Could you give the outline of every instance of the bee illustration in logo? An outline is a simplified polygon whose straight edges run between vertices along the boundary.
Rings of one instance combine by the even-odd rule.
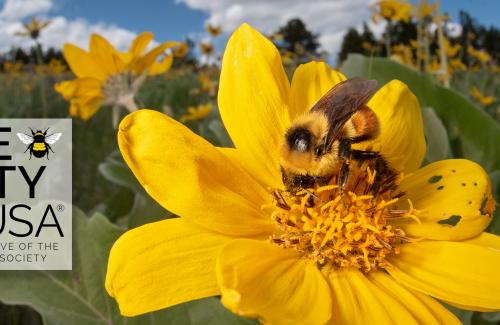
[[[48,128],[44,131],[38,130],[36,132],[30,128],[32,134],[31,136],[23,133],[17,133],[17,136],[20,140],[22,142],[28,146],[25,153],[29,150],[30,156],[30,161],[33,155],[38,158],[43,158],[45,155],[48,160],[49,158],[49,151],[52,151],[54,153],[50,145],[54,144],[59,140],[63,133],[54,133],[47,136]]]

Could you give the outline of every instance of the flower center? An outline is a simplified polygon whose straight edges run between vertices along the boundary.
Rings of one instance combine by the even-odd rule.
[[[134,111],[129,108],[131,102],[138,91],[140,87],[145,80],[146,75],[135,76],[132,72],[128,71],[109,76],[105,81],[102,86],[102,92],[104,96],[105,100],[104,104],[113,105],[120,105],[126,107],[130,111]]]
[[[404,193],[398,190],[399,176],[377,178],[376,174],[367,162],[362,163],[352,162],[347,186],[342,189],[337,185],[337,177],[333,176],[328,185],[320,186],[294,193],[277,190],[273,191],[272,218],[277,225],[278,230],[269,240],[281,247],[295,249],[305,258],[315,261],[320,268],[326,270],[347,267],[354,267],[366,273],[374,269],[387,267],[386,256],[399,253],[399,245],[412,240],[405,235],[403,230],[389,223],[390,219],[403,218],[417,218],[410,202],[410,210],[396,210],[390,208]]]

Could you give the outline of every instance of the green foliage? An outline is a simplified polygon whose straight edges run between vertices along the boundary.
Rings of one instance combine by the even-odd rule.
[[[113,243],[125,230],[112,224],[103,215],[97,214],[88,219],[79,209],[74,209],[73,214],[73,246],[73,271],[3,271],[0,280],[0,300],[7,303],[29,305],[40,313],[45,324],[76,324],[80,325],[109,324],[192,324],[250,324],[254,322],[239,318],[225,309],[216,298],[209,298],[175,306],[162,311],[132,318],[126,318],[121,316],[115,302],[104,290],[104,284],[108,254]]]
[[[451,150],[448,135],[445,127],[441,120],[432,108],[422,108],[423,119],[426,138],[427,143],[426,162],[433,162],[449,158],[451,154]]]
[[[320,45],[318,41],[319,34],[315,34],[308,30],[304,22],[299,18],[292,18],[283,26],[279,27],[275,34],[279,34],[282,36],[282,40],[275,41],[275,44],[281,52],[290,52],[296,55],[301,63],[308,61],[310,57],[318,57],[321,55],[318,51]]]

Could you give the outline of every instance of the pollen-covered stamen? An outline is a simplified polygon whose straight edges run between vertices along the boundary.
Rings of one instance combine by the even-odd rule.
[[[392,184],[376,184],[375,174],[365,163],[351,173],[350,187],[342,190],[337,186],[335,177],[328,185],[293,193],[278,190],[273,192],[273,211],[271,217],[276,223],[280,232],[276,233],[270,238],[271,242],[285,248],[291,248],[300,252],[304,257],[315,261],[322,269],[327,270],[331,268],[355,267],[365,272],[378,268],[383,268],[387,266],[386,257],[392,254],[399,254],[399,245],[412,240],[401,229],[393,225],[389,224],[388,220],[396,218],[413,218],[418,220],[412,207],[407,210],[396,210],[390,209],[402,194],[397,189],[397,178],[391,178]],[[373,193],[374,185],[384,190]]]

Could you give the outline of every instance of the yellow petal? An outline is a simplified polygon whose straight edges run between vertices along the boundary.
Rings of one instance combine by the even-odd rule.
[[[256,162],[253,160],[249,161],[244,158],[240,151],[234,148],[217,148],[220,152],[224,154],[231,162],[232,164],[239,167],[245,173],[251,177],[256,181],[264,188],[267,186],[264,179],[255,174],[251,171],[256,169],[254,168],[258,168],[258,165],[251,166]]]
[[[65,81],[63,81],[54,85],[54,89],[62,95],[65,100],[69,100],[74,96],[77,86],[77,79],[73,80]]]
[[[233,312],[245,316],[261,318],[265,323],[280,324],[324,324],[331,316],[331,300],[328,284],[320,272],[314,264],[298,258],[296,252],[278,247],[267,242],[245,239],[237,239],[223,247],[217,259],[217,278],[222,294],[222,303]]]
[[[457,319],[454,314],[449,311],[441,304],[434,299],[422,293],[405,288],[384,272],[371,272],[368,276],[372,283],[390,296],[399,301],[402,301],[407,308],[418,322],[420,324],[461,324],[460,320]]]
[[[396,223],[404,229],[406,233],[412,236],[440,240],[458,240],[470,238],[478,235],[487,227],[491,220],[491,189],[489,178],[481,166],[471,161],[462,159],[451,159],[432,163],[405,178],[401,184],[401,190],[407,194],[398,202],[405,202],[409,198],[417,210],[417,214],[422,224],[407,220]]]
[[[70,111],[70,115],[79,117],[83,120],[87,120],[91,118],[98,110],[101,106],[103,102],[103,97],[81,97],[83,98],[78,98],[71,100]]]
[[[153,33],[149,32],[143,32],[135,38],[129,49],[129,53],[134,57],[138,57],[143,53],[147,46],[153,39]]]
[[[414,171],[419,168],[425,156],[426,148],[423,127],[423,123],[418,100],[405,84],[397,80],[393,80],[379,89],[369,102],[368,105],[376,114],[379,120],[381,129],[379,135],[376,139],[352,146],[357,149],[364,149],[370,146],[373,150],[378,151],[387,159],[390,164],[400,172],[409,173]]]
[[[500,251],[500,243],[499,236],[489,233],[484,232],[479,235],[479,236],[463,241],[465,243],[477,245],[484,247],[487,247],[498,250]]]
[[[120,149],[127,163],[148,193],[165,208],[176,214],[184,217],[201,226],[219,232],[235,235],[251,235],[270,232],[274,229],[270,218],[261,211],[261,205],[270,199],[267,191],[242,171],[208,142],[195,134],[183,125],[167,116],[156,111],[142,109],[129,115],[121,122],[118,136]]]
[[[117,300],[122,316],[133,316],[153,311],[191,300],[219,294],[215,273],[216,255],[222,246],[229,241],[228,237],[196,228],[179,218],[147,224],[128,231],[117,240],[112,248],[110,253],[105,283],[107,292]]]
[[[92,97],[105,97],[102,93],[102,81],[92,78],[79,78],[74,81],[75,85],[74,96],[77,97],[83,96]]]
[[[232,35],[227,45],[223,58],[218,97],[219,108],[223,122],[233,142],[246,161],[252,161],[250,168],[254,174],[262,174],[258,177],[265,179],[267,186],[278,187],[282,186],[279,165],[279,146],[290,121],[287,105],[289,88],[289,83],[281,62],[280,54],[276,48],[270,41],[247,24],[243,24]]]
[[[152,65],[156,62],[157,58],[161,55],[168,49],[179,45],[181,43],[171,41],[173,42],[166,42],[159,45],[154,48],[142,57],[137,60],[133,65],[132,70],[137,74],[142,74],[145,70],[150,69]]]
[[[500,266],[500,249],[482,246],[465,242],[431,241],[425,241],[403,245],[400,253],[389,260],[394,267],[388,269],[389,273],[398,281],[406,286],[445,301],[462,306],[462,308],[473,310],[500,310],[500,281],[498,281]],[[496,238],[497,246],[500,239]]]
[[[90,77],[95,78],[101,80],[105,80],[107,76],[104,69],[98,65],[98,64],[88,53],[78,47],[71,44],[65,44],[63,51],[64,56],[67,62],[74,74],[78,77]]]
[[[92,34],[90,41],[90,54],[99,65],[105,72],[108,75],[117,73],[123,69],[124,65],[118,53],[114,47],[104,38],[97,34]]]
[[[306,64],[300,65],[295,71],[291,82],[290,99],[290,114],[292,119],[307,111],[327,92],[335,85],[340,82],[346,80],[346,77],[341,73],[334,70],[327,64],[323,62],[317,62],[313,61]]]
[[[330,324],[413,324],[417,324],[417,319],[415,319],[405,306],[399,302],[399,299],[395,299],[370,282],[366,277],[357,270],[340,270],[329,273],[329,278],[333,294],[332,299],[333,304],[332,319]]]
[[[160,74],[164,73],[169,70],[172,65],[173,61],[173,55],[166,55],[161,62],[154,62],[150,68],[149,67],[148,74],[151,76]]]

